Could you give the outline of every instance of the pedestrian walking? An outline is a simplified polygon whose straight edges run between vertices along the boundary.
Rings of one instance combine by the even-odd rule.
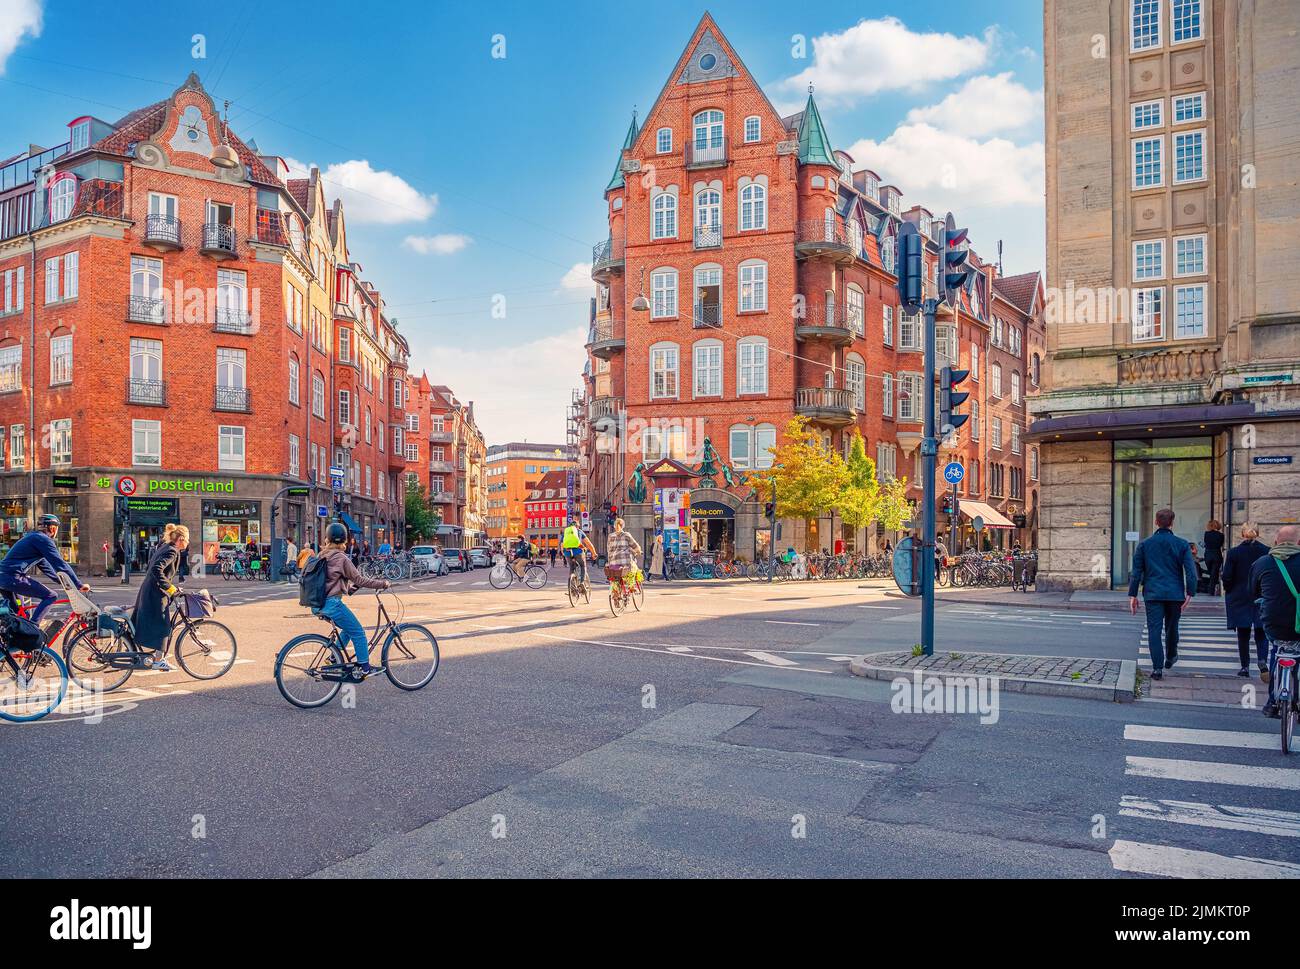
[[[1300,654],[1300,609],[1300,525],[1286,525],[1278,529],[1274,544],[1267,555],[1257,559],[1251,568],[1249,583],[1252,595],[1260,601],[1260,616],[1270,643],[1268,670],[1269,695],[1263,711],[1267,717],[1279,717],[1275,696],[1277,658],[1280,651]]]
[[[550,567],[554,569],[557,556],[557,549],[553,546],[549,548],[549,557]]]
[[[1209,584],[1208,594],[1213,595],[1219,594],[1219,586],[1221,575],[1225,560],[1224,553],[1226,539],[1222,524],[1217,520],[1213,519],[1208,522],[1203,538],[1204,563],[1208,572]]]
[[[664,546],[662,534],[655,536],[651,552],[650,575],[660,575],[667,581],[666,564],[664,550]]]
[[[1136,615],[1140,588],[1145,604],[1153,681],[1162,679],[1164,669],[1171,669],[1176,661],[1179,635],[1178,624],[1182,611],[1194,596],[1197,588],[1197,574],[1189,543],[1173,534],[1174,512],[1167,508],[1156,511],[1156,532],[1139,544],[1134,555],[1128,591],[1131,613]]]
[[[1241,543],[1228,551],[1221,571],[1227,628],[1236,630],[1241,668],[1238,675],[1244,677],[1249,676],[1251,634],[1254,630],[1257,666],[1262,679],[1266,681],[1268,674],[1268,641],[1250,584],[1250,574],[1255,561],[1268,554],[1268,546],[1258,541],[1258,527],[1247,521],[1241,528]]]

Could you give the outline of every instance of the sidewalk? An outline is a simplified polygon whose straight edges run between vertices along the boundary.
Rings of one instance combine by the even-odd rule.
[[[1132,660],[1114,660],[974,652],[963,653],[938,651],[932,656],[915,656],[909,650],[867,654],[850,662],[850,671],[857,676],[890,681],[918,673],[925,679],[937,678],[942,680],[974,677],[995,678],[1002,691],[1120,701],[1133,701],[1135,692],[1136,662]]]

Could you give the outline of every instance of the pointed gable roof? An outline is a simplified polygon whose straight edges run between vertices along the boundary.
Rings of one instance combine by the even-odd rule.
[[[811,92],[810,91],[807,103],[800,119],[798,137],[800,164],[824,164],[837,167],[830,141]]]
[[[995,278],[993,285],[995,292],[1028,315],[1033,315],[1039,288],[1039,271],[1032,271],[1027,273],[1012,276]]]
[[[609,191],[623,188],[625,184],[622,167],[623,153],[631,149],[634,144],[639,133],[636,116],[634,112],[625,140],[619,154],[615,172],[605,191]]]

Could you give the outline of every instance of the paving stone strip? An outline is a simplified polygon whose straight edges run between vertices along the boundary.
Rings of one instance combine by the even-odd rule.
[[[850,670],[857,675],[881,679],[915,672],[946,676],[976,676],[995,677],[1002,681],[1002,688],[1024,692],[1095,695],[1107,699],[1132,699],[1135,665],[1132,661],[971,652],[956,653],[938,652],[931,656],[914,656],[909,650],[867,654],[853,661]]]

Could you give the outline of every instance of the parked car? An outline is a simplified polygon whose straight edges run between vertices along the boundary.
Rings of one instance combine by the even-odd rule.
[[[439,549],[431,545],[419,545],[411,548],[410,553],[413,559],[420,560],[428,569],[432,576],[446,575],[448,571],[447,564],[444,557]]]
[[[460,549],[444,549],[443,556],[448,570],[453,571],[468,572],[472,568],[467,552]]]
[[[488,568],[492,566],[491,555],[491,550],[485,546],[469,548],[470,563],[473,568]]]

